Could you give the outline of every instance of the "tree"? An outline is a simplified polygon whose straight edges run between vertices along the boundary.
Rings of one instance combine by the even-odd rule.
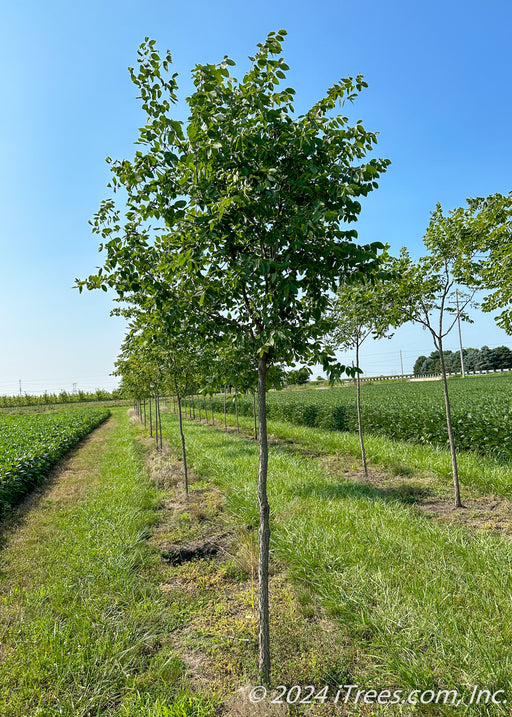
[[[286,379],[286,385],[304,385],[309,382],[311,373],[310,369],[306,367],[303,367],[299,369],[294,369],[287,372]]]
[[[402,315],[393,301],[391,288],[386,279],[390,279],[389,266],[386,274],[385,260],[389,263],[389,258],[386,253],[383,259],[381,276],[369,281],[362,281],[355,283],[346,283],[338,289],[335,308],[331,317],[334,328],[331,333],[332,341],[337,348],[342,350],[355,349],[356,381],[356,404],[361,454],[364,476],[368,475],[361,414],[360,367],[360,349],[365,340],[371,336],[376,339],[393,336],[390,330],[391,326],[397,326],[401,323]]]
[[[440,371],[442,377],[448,439],[451,454],[455,507],[462,507],[458,473],[457,458],[453,435],[445,356],[443,341],[459,319],[470,320],[467,311],[472,304],[474,295],[480,283],[481,263],[479,257],[482,247],[495,230],[496,215],[493,202],[491,211],[486,199],[467,199],[468,206],[455,209],[444,215],[440,204],[436,205],[424,238],[424,244],[430,253],[414,264],[407,251],[403,248],[396,270],[401,279],[397,285],[397,300],[410,320],[418,323],[430,332],[439,357]],[[457,294],[458,300],[452,300]]]
[[[267,490],[268,454],[266,419],[266,397],[268,369],[275,364],[320,363],[334,375],[344,370],[323,340],[327,325],[323,318],[339,283],[378,270],[381,242],[360,246],[354,243],[358,233],[348,225],[356,221],[361,210],[360,199],[378,187],[377,180],[390,162],[378,158],[362,161],[376,144],[376,135],[365,130],[360,121],[351,127],[344,115],[331,115],[337,103],[352,102],[366,85],[362,76],[340,80],[307,113],[295,117],[293,88],[277,89],[289,69],[280,54],[285,31],[272,32],[251,59],[252,66],[240,81],[228,72],[234,62],[227,57],[219,64],[198,65],[193,69],[194,92],[187,99],[190,113],[186,124],[170,117],[170,106],[178,100],[176,75],[169,76],[170,52],[162,61],[153,41],[146,40],[139,50],[139,72],[131,71],[148,117],[138,139],[145,151],[138,151],[133,161],[123,160],[112,164],[114,191],[123,186],[128,200],[125,221],[112,198],[103,202],[93,221],[93,230],[102,236],[107,258],[98,273],[77,284],[89,288],[115,288],[119,295],[141,289],[155,296],[164,295],[167,286],[179,286],[182,295],[187,297],[187,310],[202,327],[201,334],[235,347],[240,361],[256,367],[260,456],[258,476],[259,530],[259,668],[263,682],[270,682],[268,571],[270,530]],[[148,224],[154,220],[165,225],[161,234],[152,237]]]
[[[496,366],[496,359],[494,353],[488,346],[484,345],[480,350],[475,365],[475,370],[481,371],[484,370],[493,370]]]
[[[501,369],[508,369],[512,368],[512,352],[509,347],[504,346],[500,346],[492,350],[495,358],[495,364],[496,368]]]
[[[413,371],[413,375],[422,375],[426,373],[425,367],[428,360],[426,356],[420,355],[416,360],[414,364]]]
[[[501,313],[495,319],[498,325],[505,330],[508,334],[512,334],[512,191],[507,195],[495,194],[483,199],[478,200],[482,212],[486,213],[489,230],[482,234],[480,250],[484,256],[481,263],[480,280],[480,288],[489,292],[482,302],[482,309],[487,312],[502,309]]]
[[[138,356],[143,369],[159,376],[162,383],[166,381],[176,398],[178,406],[179,430],[181,443],[185,492],[188,499],[189,487],[185,436],[183,429],[182,399],[195,391],[198,377],[206,362],[204,352],[198,344],[197,330],[187,315],[186,308],[175,294],[173,302],[165,307],[165,311],[156,311],[153,299],[140,295],[131,297],[131,307],[115,311],[131,319],[128,333],[123,344],[124,355],[131,359],[134,354]],[[158,412],[158,390],[155,395]],[[123,368],[123,361],[118,364]]]

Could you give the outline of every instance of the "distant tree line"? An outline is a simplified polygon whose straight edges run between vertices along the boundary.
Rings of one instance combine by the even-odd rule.
[[[120,389],[115,389],[111,392],[99,389],[93,392],[78,391],[77,393],[69,393],[65,391],[58,393],[45,393],[41,395],[32,395],[28,394],[9,396],[0,396],[0,407],[10,407],[36,405],[47,405],[84,402],[114,400],[124,398]]]
[[[471,348],[463,349],[464,369],[469,372],[474,371],[512,369],[512,350],[505,346],[501,346],[492,349],[484,345],[481,349]],[[440,358],[439,351],[434,351],[428,356],[419,356],[414,365],[413,371],[414,375],[437,374],[441,373]],[[443,351],[445,365],[447,373],[461,373],[460,351]]]

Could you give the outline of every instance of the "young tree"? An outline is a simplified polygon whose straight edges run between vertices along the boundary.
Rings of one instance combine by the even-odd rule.
[[[368,475],[361,414],[360,365],[360,348],[364,341],[371,336],[376,339],[387,337],[391,338],[390,326],[397,326],[401,323],[402,315],[392,300],[392,292],[383,272],[383,278],[355,283],[348,283],[338,288],[336,304],[331,317],[334,327],[331,336],[334,345],[341,350],[355,349],[356,383],[356,404],[361,454],[364,476]]]
[[[358,233],[348,225],[356,221],[361,210],[360,198],[371,193],[390,162],[380,159],[363,160],[375,147],[376,135],[365,130],[360,121],[351,127],[346,116],[331,114],[338,103],[352,102],[366,84],[361,76],[337,81],[309,111],[297,118],[293,107],[294,89],[277,89],[288,68],[280,54],[285,31],[270,34],[251,59],[252,66],[240,81],[230,75],[229,67],[235,64],[227,57],[219,64],[198,65],[193,70],[194,92],[187,99],[190,113],[186,124],[170,117],[170,106],[177,101],[177,75],[167,76],[171,60],[169,52],[162,61],[152,41],[146,40],[139,50],[139,72],[131,75],[140,92],[147,118],[138,141],[146,150],[137,152],[133,161],[113,162],[113,187],[126,189],[128,210],[124,222],[114,200],[103,201],[92,228],[103,237],[107,257],[101,271],[78,284],[90,288],[114,286],[119,293],[143,287],[157,296],[169,286],[179,286],[181,295],[187,297],[187,312],[195,316],[203,337],[213,336],[236,348],[240,363],[256,366],[260,455],[258,476],[259,528],[259,670],[265,684],[270,678],[268,571],[270,530],[267,490],[268,454],[266,419],[266,397],[268,369],[276,363],[321,363],[326,371],[342,372],[323,340],[326,326],[323,316],[339,283],[377,270],[381,243],[359,246],[353,242]],[[165,232],[151,242],[148,222],[154,219],[165,225]]]
[[[397,285],[397,302],[409,320],[420,324],[429,331],[438,354],[443,386],[447,429],[452,465],[455,507],[462,507],[458,473],[457,457],[453,435],[445,356],[443,344],[445,338],[460,319],[470,321],[468,312],[479,284],[481,264],[479,257],[483,245],[496,230],[496,214],[483,199],[468,199],[468,206],[455,209],[444,215],[440,204],[436,205],[424,238],[424,244],[430,253],[416,263],[412,261],[407,251],[403,249],[396,267],[397,276],[401,277]],[[458,298],[455,302],[456,291]]]

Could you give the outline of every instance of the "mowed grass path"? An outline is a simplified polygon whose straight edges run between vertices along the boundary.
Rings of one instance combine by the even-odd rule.
[[[141,446],[136,437],[140,430],[129,423],[125,409],[119,409],[105,425],[97,430],[65,461],[41,495],[32,496],[15,525],[5,528],[5,544],[0,554],[0,711],[2,717],[34,717],[60,715],[75,717],[104,715],[143,716],[208,715],[212,711],[205,701],[188,693],[183,666],[168,641],[169,633],[186,618],[159,590],[160,555],[148,546],[146,538],[158,516],[156,508],[160,496],[145,472]]]
[[[455,689],[468,698],[476,684],[493,692],[502,688],[512,701],[512,544],[508,538],[478,531],[438,524],[395,499],[384,496],[376,488],[329,475],[317,463],[299,455],[291,455],[277,446],[271,449],[269,472],[269,493],[272,516],[272,548],[275,555],[285,562],[304,606],[324,609],[344,626],[348,637],[342,681],[369,685],[373,688]],[[185,424],[189,455],[197,473],[203,478],[211,477],[227,495],[227,506],[245,525],[258,525],[256,490],[258,448],[255,442],[189,421]],[[509,714],[507,706],[472,706],[467,709],[468,714]],[[176,416],[165,414],[164,427],[174,445],[178,445]],[[439,708],[423,706],[422,714],[439,713]],[[279,641],[279,626],[273,625],[273,640]]]
[[[366,432],[365,437],[365,448],[368,461],[397,475],[411,476],[415,474],[427,475],[435,480],[430,484],[439,496],[448,497],[452,495],[452,477],[451,458],[448,448],[395,440],[383,436],[379,436]],[[296,425],[289,422],[268,419],[268,433],[278,439],[317,455],[351,454],[359,463],[361,454],[358,434]],[[459,476],[461,485],[470,488],[472,495],[494,495],[512,499],[512,463],[482,456],[470,451],[459,451],[458,456]],[[239,416],[239,427],[252,436],[254,422],[252,417]],[[224,417],[222,413],[216,412],[215,417],[216,427],[224,427]],[[226,418],[227,424],[232,427],[236,425],[236,417],[228,412]],[[207,413],[211,422],[211,412]]]

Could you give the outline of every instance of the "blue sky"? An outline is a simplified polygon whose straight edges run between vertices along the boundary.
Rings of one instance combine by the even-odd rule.
[[[110,318],[111,298],[99,291],[80,294],[72,288],[75,277],[85,277],[102,262],[88,222],[107,193],[108,170],[104,157],[132,157],[138,128],[144,120],[126,67],[136,64],[136,49],[146,35],[155,39],[160,50],[171,49],[183,99],[190,88],[190,69],[198,62],[218,62],[226,53],[237,62],[236,75],[249,67],[248,58],[270,30],[287,29],[284,57],[291,68],[286,83],[297,90],[296,110],[304,111],[341,77],[363,73],[370,86],[346,112],[354,122],[360,118],[367,129],[379,132],[378,154],[393,161],[378,190],[366,200],[358,226],[360,241],[388,241],[395,253],[405,244],[416,258],[422,253],[422,237],[437,200],[447,210],[463,204],[466,197],[511,191],[512,119],[510,37],[512,6],[508,0],[422,2],[321,0],[311,3],[276,0],[253,3],[197,0],[193,3],[157,0],[74,3],[51,0],[45,2],[3,1],[0,34],[3,51],[0,120],[0,342],[0,393],[27,391],[111,387],[117,383],[110,375],[125,331],[121,318]],[[366,345],[361,364],[368,373],[400,372],[400,350],[407,372],[418,355],[431,353],[430,338],[418,327],[405,326],[390,340]],[[476,314],[475,324],[463,328],[465,346],[512,344],[512,339],[495,326],[491,316]],[[456,349],[456,333],[446,347]],[[175,112],[185,117],[183,104]]]

